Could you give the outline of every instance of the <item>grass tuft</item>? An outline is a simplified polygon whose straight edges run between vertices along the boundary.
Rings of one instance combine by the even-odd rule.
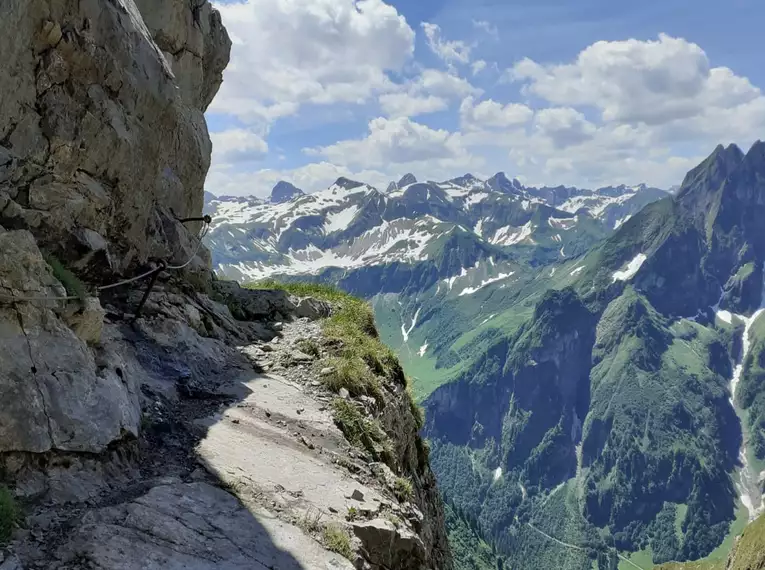
[[[338,525],[327,525],[323,531],[323,538],[324,546],[329,550],[343,556],[352,561],[354,557],[354,553],[351,544],[350,537],[346,531]]]
[[[316,358],[320,358],[321,354],[320,348],[317,342],[312,339],[301,339],[296,343],[299,349],[304,353],[308,355]]]
[[[330,286],[310,283],[281,283],[271,280],[266,280],[247,286],[252,289],[279,289],[294,295],[303,297],[308,296],[326,301],[333,306],[332,315],[323,322],[323,332],[328,339],[340,341],[336,357],[331,364],[335,369],[335,373],[326,379],[327,386],[336,392],[345,387],[352,396],[368,395],[382,402],[383,395],[379,377],[384,377],[391,380],[397,380],[402,376],[400,364],[394,353],[382,343],[375,325],[374,315],[371,306],[367,303]]]
[[[363,449],[372,455],[375,460],[381,460],[390,465],[393,457],[391,442],[378,421],[364,416],[354,404],[345,400],[338,398],[332,404],[335,422],[351,444]]]
[[[394,494],[401,503],[411,501],[414,495],[411,481],[402,477],[397,477],[393,489]]]

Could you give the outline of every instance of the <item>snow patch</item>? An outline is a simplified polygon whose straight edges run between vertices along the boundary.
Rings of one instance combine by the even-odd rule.
[[[716,312],[716,315],[719,319],[728,324],[731,325],[733,320],[733,314],[729,311],[725,310],[721,310]]]
[[[493,476],[493,481],[497,481],[501,478],[503,471],[501,467],[497,467],[494,471]]]
[[[404,343],[408,342],[409,335],[413,330],[415,328],[416,324],[421,308],[418,308],[413,318],[412,319],[411,324],[407,330],[404,323],[402,323],[401,328],[402,335],[403,337]]]
[[[443,282],[447,284],[449,292],[450,291],[451,291],[454,284],[458,277],[459,276],[453,276],[451,277],[443,280]]]
[[[585,266],[580,266],[571,271],[570,276],[574,276],[578,274],[584,270],[585,268]]]
[[[427,342],[421,346],[418,351],[418,355],[422,358],[425,354],[428,347],[428,343]]]
[[[614,228],[615,230],[618,229],[632,217],[631,215],[628,215],[616,221]]]
[[[330,213],[326,216],[326,221],[324,225],[324,230],[325,234],[330,234],[347,228],[355,217],[359,210],[358,206],[353,205],[338,212]]]
[[[618,281],[627,281],[634,277],[648,257],[644,254],[640,253],[628,263],[626,268],[624,270],[615,272],[612,277],[614,283]]]
[[[757,476],[749,462],[745,439],[740,447],[739,459],[742,466],[740,470],[740,480],[737,486],[742,504],[748,509],[750,523],[765,511],[765,504]],[[731,392],[730,403],[736,409],[736,399],[737,391],[743,372],[744,365],[751,348],[751,330],[756,320],[765,313],[765,285],[764,283],[760,308],[749,318],[742,315],[734,315],[726,311],[717,311],[717,315],[724,319],[729,316],[731,323],[734,317],[742,320],[745,324],[742,341],[742,349],[739,361],[735,365],[730,387]],[[722,317],[721,313],[729,313]]]
[[[515,228],[512,226],[505,226],[496,231],[494,236],[489,240],[492,244],[508,246],[517,244],[522,242],[531,236],[535,228],[531,222],[529,222],[520,228]]]
[[[564,219],[550,217],[548,220],[548,223],[552,228],[557,229],[568,230],[574,227],[577,222],[577,218],[562,218]]]
[[[490,278],[482,281],[477,287],[467,287],[458,295],[461,296],[469,295],[473,294],[484,287],[492,283],[511,277],[515,272],[511,272],[508,274],[504,274],[500,273],[497,277]]]

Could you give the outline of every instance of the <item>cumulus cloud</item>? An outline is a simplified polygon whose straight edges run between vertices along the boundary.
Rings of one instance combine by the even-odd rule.
[[[486,129],[502,129],[525,124],[533,117],[534,113],[528,106],[516,103],[510,103],[503,105],[491,99],[475,104],[475,97],[469,96],[463,100],[460,109],[460,114],[462,127],[467,130]]]
[[[263,157],[268,151],[268,145],[264,139],[257,134],[247,130],[241,129],[233,129],[210,134],[213,145],[213,154],[212,159],[215,164],[229,164],[257,160]]]
[[[413,56],[415,33],[394,7],[381,0],[312,0],[306,3],[287,0],[247,0],[241,3],[217,4],[233,42],[231,62],[225,73],[223,85],[211,108],[213,112],[230,114],[247,123],[267,122],[296,113],[302,104],[358,103],[366,101],[376,92],[388,90],[392,86],[387,72],[400,70]]]
[[[305,165],[294,169],[257,169],[249,171],[235,171],[224,167],[216,166],[211,170],[206,182],[205,189],[216,195],[252,195],[260,197],[267,197],[277,182],[284,180],[291,183],[309,193],[325,189],[336,180],[341,177],[362,181],[379,188],[385,188],[391,177],[376,170],[354,170],[323,161]]]
[[[391,93],[380,96],[379,102],[383,111],[390,117],[409,117],[446,110],[449,105],[448,101],[441,97],[436,97],[432,95],[424,96],[420,96],[407,93]]]
[[[472,47],[463,41],[459,40],[454,40],[450,41],[443,38],[441,28],[435,24],[423,22],[421,26],[426,36],[429,48],[441,59],[450,64],[456,63],[465,64],[469,64]]]
[[[570,108],[550,108],[537,111],[535,118],[535,127],[543,136],[547,136],[557,148],[563,148],[582,143],[594,137],[597,129],[593,124],[588,121],[582,113]]]
[[[765,100],[759,88],[730,69],[712,65],[706,53],[695,43],[663,35],[652,41],[633,40],[596,42],[569,60],[544,64],[525,58],[511,68],[508,75],[520,87],[522,99],[492,90],[492,99],[481,100],[484,92],[456,72],[454,64],[465,64],[465,73],[476,75],[496,65],[473,59],[470,44],[444,39],[439,26],[424,24],[422,30],[429,47],[447,63],[446,70],[424,68],[411,60],[415,34],[396,10],[381,0],[317,0],[308,3],[291,0],[249,0],[244,4],[221,6],[235,40],[234,59],[213,110],[235,115],[244,127],[214,134],[214,159],[208,189],[214,192],[267,194],[275,182],[283,178],[309,191],[324,188],[340,175],[382,186],[405,170],[413,172],[420,178],[445,179],[459,173],[504,170],[535,184],[563,184],[587,186],[645,182],[666,188],[675,183],[719,142],[737,142],[744,147],[765,132]],[[367,102],[377,101],[382,116],[371,121],[364,136],[307,149],[297,161],[289,148],[290,165],[310,157],[314,163],[287,170],[263,170],[258,162],[269,149],[265,138],[273,121],[299,112],[302,106]],[[454,132],[412,121],[412,117],[443,111],[454,112],[462,130]],[[490,35],[490,29],[476,22],[475,29]]]
[[[449,98],[461,98],[470,95],[480,95],[482,90],[474,86],[466,80],[453,73],[432,69],[425,69],[411,82],[411,87],[414,91]]]
[[[677,124],[682,121],[697,120],[696,130],[703,131],[711,118],[718,120],[732,110],[757,121],[761,127],[765,121],[758,102],[762,97],[761,91],[744,78],[736,76],[729,68],[712,67],[705,52],[696,44],[663,34],[656,40],[597,41],[582,51],[573,63],[557,65],[543,65],[526,58],[519,62],[510,70],[511,78],[525,83],[528,91],[557,105],[594,107],[599,110],[603,121],[633,124],[642,123],[655,126]]]
[[[375,168],[429,161],[464,161],[468,154],[462,143],[460,134],[441,129],[432,129],[426,126],[412,121],[405,117],[400,117],[395,119],[377,118],[369,122],[368,135],[364,139],[341,141],[328,146],[307,150],[309,154],[326,157],[332,163],[347,166],[366,168]]]

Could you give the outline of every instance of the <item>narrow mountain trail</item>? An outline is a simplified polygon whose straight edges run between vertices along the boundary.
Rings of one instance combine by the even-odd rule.
[[[576,550],[581,552],[585,552],[585,549],[576,545],[564,542],[546,533],[529,522],[527,525],[535,531],[546,538],[564,547]],[[612,549],[621,560],[640,570],[647,570],[638,565],[622,555],[616,550]]]

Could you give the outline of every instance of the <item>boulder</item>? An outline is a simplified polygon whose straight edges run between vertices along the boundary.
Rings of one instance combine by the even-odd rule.
[[[237,282],[229,281],[214,281],[213,286],[213,297],[228,306],[233,316],[240,320],[271,320],[278,321],[280,316],[294,314],[295,306],[288,293],[282,290],[257,290],[242,288]]]
[[[376,568],[395,568],[401,570],[419,570],[426,561],[426,551],[422,540],[410,530],[402,526],[398,528],[389,520],[380,518],[369,521],[353,523],[352,528],[354,534],[360,541],[366,553],[367,560]]]
[[[100,341],[106,312],[101,306],[99,299],[94,297],[89,297],[79,304],[74,311],[65,316],[65,322],[73,331],[77,337],[88,344],[98,344]]]
[[[323,301],[310,297],[305,298],[293,298],[292,301],[295,307],[294,310],[294,314],[296,318],[307,318],[310,320],[317,320],[329,317],[331,313],[331,308],[329,304]]]

